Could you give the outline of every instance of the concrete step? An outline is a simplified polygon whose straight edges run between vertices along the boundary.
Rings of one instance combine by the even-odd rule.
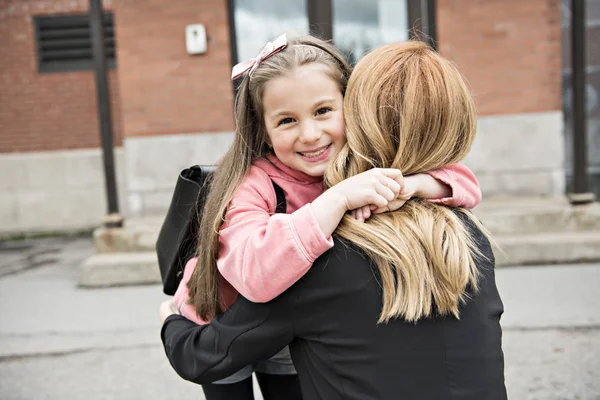
[[[600,261],[600,230],[583,232],[556,232],[539,234],[504,236],[494,236],[495,243],[498,247],[494,250],[497,266],[511,266],[590,262]]]
[[[564,263],[591,262],[600,260],[600,204],[596,203],[580,206],[572,206],[563,198],[546,199],[540,198],[488,199],[475,209],[475,213],[491,233],[499,248],[495,249],[497,266],[526,265]],[[155,250],[155,244],[164,216],[153,216],[127,220],[124,229],[109,229],[99,228],[94,233],[94,241],[97,254],[85,261],[81,268],[80,286],[105,286],[158,283],[160,278]]]
[[[588,262],[600,261],[600,231],[570,232],[494,237],[497,247],[494,251],[496,258],[496,267],[510,266],[537,265]],[[87,259],[81,267],[79,285],[85,287],[95,287],[161,283],[156,253],[149,252],[136,252],[104,254],[96,254]]]
[[[95,254],[84,261],[81,266],[78,285],[82,287],[101,287],[159,283],[161,280],[156,253],[152,252],[124,252],[120,253],[113,253]]]
[[[96,252],[100,254],[107,253],[155,251],[155,245],[163,220],[164,216],[153,216],[149,217],[141,218],[127,220],[123,228],[108,228],[101,227],[96,229],[93,233],[93,239]]]
[[[502,199],[485,200],[474,211],[489,231],[495,236],[529,235],[538,233],[581,232],[600,230],[600,203],[593,203],[588,205],[572,206],[563,198],[508,198]],[[154,251],[157,238],[164,216],[153,216],[127,220],[124,228],[118,229],[112,229],[98,228],[94,233],[94,245],[97,253],[133,252]]]
[[[475,213],[490,232],[494,235],[526,235],[539,233],[566,232],[580,232],[600,230],[600,203],[594,203],[586,205],[572,206],[564,199],[524,198],[526,199],[496,199],[484,202],[474,210]]]

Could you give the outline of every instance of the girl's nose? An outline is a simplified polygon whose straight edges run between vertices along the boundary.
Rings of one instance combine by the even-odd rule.
[[[300,137],[300,141],[308,143],[313,142],[321,138],[322,133],[318,126],[315,125],[317,124],[305,124],[302,128]]]

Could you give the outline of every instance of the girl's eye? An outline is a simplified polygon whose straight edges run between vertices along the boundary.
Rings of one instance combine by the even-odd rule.
[[[317,115],[322,115],[327,113],[333,110],[329,107],[321,107],[323,108],[319,108],[316,112]]]
[[[293,122],[293,119],[289,117],[288,117],[280,120],[277,125],[278,126],[285,124],[288,124]]]

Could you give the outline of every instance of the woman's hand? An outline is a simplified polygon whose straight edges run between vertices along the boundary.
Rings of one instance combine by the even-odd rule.
[[[167,300],[162,303],[161,304],[159,308],[159,315],[161,326],[167,318],[171,315],[175,314],[180,315],[180,313],[176,305],[172,299],[171,300]]]

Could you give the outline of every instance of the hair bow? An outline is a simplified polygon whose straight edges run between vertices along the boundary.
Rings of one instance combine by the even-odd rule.
[[[236,79],[249,70],[249,76],[253,73],[262,61],[268,58],[277,53],[287,46],[287,38],[285,34],[282,34],[272,42],[268,42],[263,48],[259,54],[254,58],[249,59],[238,64],[233,67],[232,72],[232,80]]]

